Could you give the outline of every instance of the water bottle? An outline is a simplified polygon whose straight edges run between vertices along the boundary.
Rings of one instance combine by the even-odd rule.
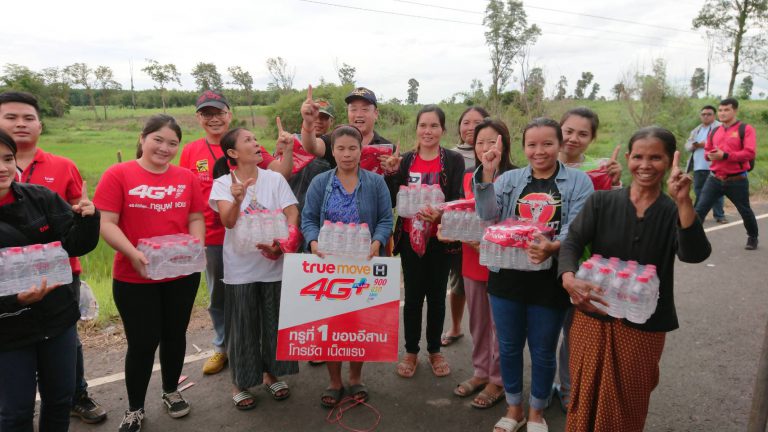
[[[628,295],[629,303],[627,308],[626,319],[632,323],[641,324],[645,322],[651,316],[647,313],[649,309],[648,304],[651,297],[649,291],[649,280],[647,276],[638,276],[630,287]]]
[[[371,234],[367,223],[362,223],[359,228],[356,238],[357,244],[357,253],[359,257],[367,257],[370,252],[371,244]]]
[[[445,201],[445,197],[440,186],[436,184],[437,185],[432,185],[431,196],[431,202],[436,205],[439,204],[443,203]]]
[[[335,255],[341,255],[344,253],[344,249],[346,241],[346,233],[344,225],[342,222],[336,222],[334,225],[332,237],[331,253]]]
[[[610,290],[605,297],[609,304],[608,311],[609,315],[616,318],[624,318],[626,313],[626,301],[630,274],[625,271],[620,271],[610,280]]]
[[[418,185],[410,185],[408,192],[408,203],[407,214],[404,216],[409,218],[415,216],[420,207],[420,189]]]
[[[69,261],[68,253],[62,248],[61,242],[57,241],[44,245],[44,250],[50,263],[50,268],[48,280],[49,284],[53,283],[60,284],[68,284],[72,282],[72,270]]]
[[[600,287],[603,291],[602,295],[608,302],[611,295],[610,290],[610,283],[612,271],[610,267],[606,265],[599,268],[599,270],[595,273],[593,275],[592,283]],[[591,301],[592,304],[599,309],[607,313],[608,308],[604,305],[595,301]]]
[[[590,261],[585,261],[580,267],[576,273],[574,278],[584,281],[590,281],[593,279],[593,275],[595,270],[594,263]]]
[[[345,234],[345,238],[343,256],[354,257],[356,254],[358,230],[356,223],[344,224]]]
[[[407,214],[408,196],[408,187],[404,185],[401,185],[397,194],[396,199],[397,212],[399,216],[403,217]]]
[[[475,213],[467,209],[463,212],[463,216],[464,220],[462,224],[466,229],[459,231],[459,238],[463,241],[467,241],[471,239],[471,233],[476,230],[475,219]]]
[[[285,215],[282,210],[275,210],[275,217],[276,239],[286,239],[289,237],[288,224],[287,219]]]
[[[164,255],[161,244],[156,243],[152,243],[150,249],[148,250],[149,254],[145,256],[149,262],[147,269],[147,275],[150,279],[154,279],[156,280],[164,278],[163,274],[164,262]]]
[[[324,254],[329,252],[329,244],[332,227],[331,221],[325,220],[322,227],[320,229],[318,236],[318,244],[317,248],[319,252]]]
[[[455,211],[451,210],[445,210],[442,216],[441,221],[441,225],[442,237],[449,239],[456,239],[453,228],[453,223]]]
[[[261,243],[271,244],[275,237],[275,221],[273,215],[267,211],[263,211],[261,215],[262,228]]]

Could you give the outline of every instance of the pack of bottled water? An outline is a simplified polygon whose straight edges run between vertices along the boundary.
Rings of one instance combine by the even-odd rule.
[[[342,256],[363,259],[367,258],[370,252],[371,242],[371,234],[367,223],[357,224],[353,223],[347,224],[340,222],[333,223],[330,221],[326,220],[320,230],[318,237],[318,251],[326,255]]]
[[[247,213],[241,213],[232,232],[234,236],[234,247],[237,252],[242,253],[250,253],[258,250],[256,245],[261,244],[271,245],[274,241],[289,238],[289,232],[287,219],[284,213],[280,210],[260,210]]]
[[[148,278],[154,280],[178,277],[187,275],[205,270],[205,251],[202,242],[197,238],[188,234],[174,234],[142,239],[138,241],[137,249],[143,253],[149,262],[147,269]]]
[[[615,257],[607,259],[596,253],[581,265],[575,276],[578,279],[589,282],[601,288],[603,298],[608,304],[607,309],[603,304],[592,301],[594,305],[614,318],[625,318],[632,323],[641,324],[647,321],[656,309],[659,293],[659,281],[655,266],[651,264],[641,265],[636,261],[623,261]]]
[[[411,185],[409,186],[401,186],[396,197],[396,205],[398,216],[406,218],[413,218],[418,212],[418,211],[427,205],[434,206],[438,206],[444,202],[445,197],[439,185]]]
[[[541,234],[551,238],[552,234],[552,229],[541,223],[524,220],[510,219],[500,224],[491,226],[486,229],[480,245],[480,264],[490,267],[495,267],[525,271],[537,271],[550,269],[552,265],[552,256],[538,264],[534,264],[530,260],[526,251],[531,243],[536,241],[536,235]]]
[[[475,210],[474,200],[459,200],[446,203],[441,222],[441,236],[446,239],[468,242],[477,242],[481,241],[486,229],[494,224],[494,222],[480,219]]]
[[[47,286],[68,284],[72,282],[72,271],[69,261],[68,253],[62,248],[61,242],[58,241],[46,244],[35,244],[22,247],[12,247],[0,249],[0,296],[13,295],[27,290],[33,286],[40,286],[42,278],[47,277]]]

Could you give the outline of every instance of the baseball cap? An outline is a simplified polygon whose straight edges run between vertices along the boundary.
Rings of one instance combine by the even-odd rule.
[[[367,101],[377,107],[377,100],[374,92],[366,88],[362,87],[358,87],[348,94],[345,99],[345,103],[349,104],[353,100],[358,99],[362,99]]]
[[[327,115],[331,117],[331,118],[335,118],[334,111],[332,104],[330,102],[326,100],[321,99],[316,102],[319,106],[319,112]]]
[[[230,108],[229,104],[226,98],[221,93],[210,90],[206,90],[199,96],[196,102],[196,112],[205,107],[214,107],[223,110]]]

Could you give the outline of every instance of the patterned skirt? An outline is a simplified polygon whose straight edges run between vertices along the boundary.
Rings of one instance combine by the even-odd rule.
[[[570,343],[569,367],[572,381],[572,390],[566,425],[567,432],[587,431],[606,432],[642,432],[646,420],[651,392],[657,386],[659,379],[659,363],[664,346],[666,333],[641,331],[627,326],[621,320],[601,321],[590,317],[576,309],[569,335]]]
[[[281,281],[276,282],[261,282],[233,285],[226,284],[225,315],[225,330],[230,369],[234,385],[239,389],[246,389],[261,384],[263,380],[263,373],[271,373],[277,377],[298,373],[298,361],[277,361],[276,357]]]

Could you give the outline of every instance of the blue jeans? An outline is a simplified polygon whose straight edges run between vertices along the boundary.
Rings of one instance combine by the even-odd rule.
[[[755,215],[750,206],[749,197],[749,182],[746,174],[742,179],[728,181],[722,180],[710,174],[706,181],[701,192],[701,196],[696,205],[695,210],[699,218],[703,220],[718,198],[725,196],[735,205],[743,221],[748,236],[758,238],[758,226]]]
[[[706,180],[710,175],[710,170],[698,170],[693,172],[693,186],[696,199],[694,203],[695,207],[698,203],[700,195],[701,197],[701,192]],[[714,216],[717,221],[725,218],[724,209],[724,197],[722,196],[715,200],[712,210]]]
[[[507,403],[511,405],[522,405],[523,352],[527,339],[531,358],[531,379],[530,408],[544,410],[556,374],[556,348],[565,310],[522,303],[496,296],[490,295],[493,318],[496,325],[502,375]]]
[[[77,337],[76,326],[71,326],[62,333],[48,339],[11,351],[0,351],[0,428],[2,432],[32,432],[35,408],[35,391],[38,387],[41,399],[39,432],[66,432],[69,427],[69,416],[75,383],[76,345]]]
[[[227,352],[225,344],[225,319],[224,315],[225,303],[225,289],[223,281],[223,246],[219,245],[206,245],[206,269],[205,274],[210,302],[208,310],[210,315],[214,330],[214,334],[213,343],[215,352],[223,353]]]

